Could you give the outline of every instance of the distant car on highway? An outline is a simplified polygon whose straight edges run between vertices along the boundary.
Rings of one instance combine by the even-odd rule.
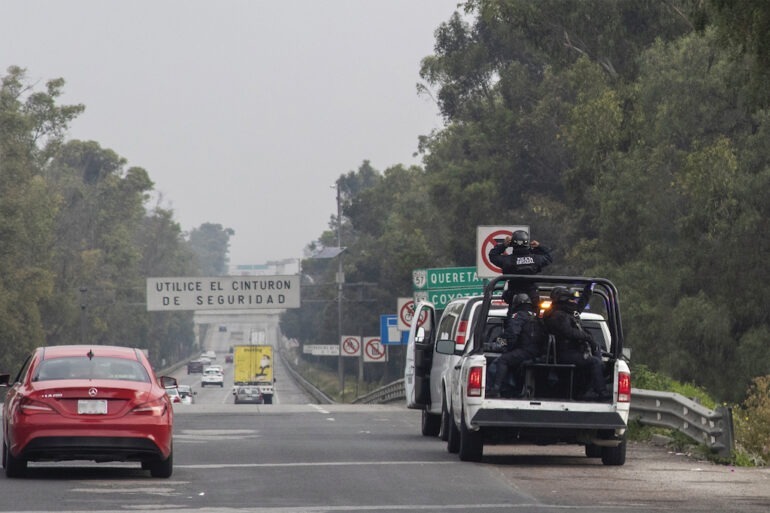
[[[217,385],[223,388],[224,384],[224,379],[223,374],[220,370],[213,368],[206,368],[203,372],[201,380],[201,387],[204,387],[208,385]]]
[[[169,397],[170,398],[172,403],[181,403],[183,402],[181,396],[181,395],[177,387],[168,387],[166,388],[165,389],[166,393]]]
[[[244,386],[236,386],[233,392],[235,404],[247,403],[264,404],[264,399],[260,389],[256,386],[244,385]]]
[[[233,354],[229,353],[225,355],[225,363],[233,363]]]
[[[178,385],[178,390],[181,400],[182,404],[192,404],[196,401],[194,396],[197,394],[193,391],[191,386],[187,385]]]
[[[212,361],[216,360],[216,354],[214,351],[210,350],[205,352],[202,354],[203,357],[208,358]]]
[[[192,360],[187,363],[187,374],[196,373],[203,373],[204,363],[201,359],[195,359],[197,360]]]
[[[55,461],[84,460],[100,462],[119,461],[136,461],[154,477],[170,478],[173,468],[172,442],[173,408],[165,388],[177,386],[173,377],[156,377],[144,352],[140,349],[112,346],[65,345],[59,346],[37,347],[25,361],[14,382],[6,375],[0,376],[0,386],[10,386],[3,405],[3,465],[7,477],[24,477],[29,461]]]

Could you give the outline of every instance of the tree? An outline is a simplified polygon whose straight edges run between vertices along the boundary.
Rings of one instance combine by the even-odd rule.
[[[35,91],[33,87],[25,84],[25,70],[11,66],[0,87],[0,241],[0,343],[0,367],[7,369],[21,361],[27,352],[45,340],[40,303],[50,297],[53,288],[54,276],[50,268],[51,251],[55,215],[59,205],[57,199],[42,176],[41,165],[58,145],[68,122],[83,110],[83,106],[56,106],[56,100],[60,95],[64,82],[60,79],[48,81],[45,91]]]
[[[235,234],[234,230],[227,228],[223,228],[221,224],[205,223],[199,227],[192,230],[189,235],[189,244],[198,261],[198,264],[204,276],[215,276],[226,275],[228,272],[228,262],[229,238]]]
[[[704,29],[709,26],[715,27],[721,42],[726,48],[734,48],[737,56],[746,56],[751,64],[748,70],[748,83],[755,102],[766,107],[770,101],[770,94],[767,90],[766,84],[770,76],[770,5],[763,0],[710,0],[701,14],[699,28]]]

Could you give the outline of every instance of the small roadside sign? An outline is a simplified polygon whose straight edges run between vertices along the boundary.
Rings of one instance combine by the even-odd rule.
[[[323,345],[303,345],[303,353],[318,356],[339,356],[340,346],[331,344],[327,344]]]
[[[398,345],[402,344],[402,331],[399,330],[398,325],[398,316],[394,314],[392,315],[380,315],[380,337],[382,345]]]
[[[340,355],[348,357],[357,357],[361,355],[361,337],[355,336],[342,336],[340,344]]]
[[[363,361],[366,363],[380,363],[387,362],[387,347],[381,344],[381,341],[379,337],[363,337],[364,354]]]
[[[415,300],[410,297],[406,297],[402,298],[397,298],[397,305],[398,329],[402,331],[409,331],[412,323],[415,309]],[[425,321],[425,317],[420,319],[420,325]]]

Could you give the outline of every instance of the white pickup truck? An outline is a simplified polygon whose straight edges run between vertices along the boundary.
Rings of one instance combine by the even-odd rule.
[[[490,314],[490,306],[503,282],[512,276],[503,275],[490,281],[485,290],[485,294],[473,327],[473,335],[462,349],[458,349],[454,340],[439,337],[434,346],[437,354],[459,356],[459,360],[448,372],[453,374],[445,380],[451,387],[446,400],[450,419],[447,440],[447,451],[458,454],[462,461],[481,461],[484,444],[576,444],[585,446],[586,456],[600,458],[605,465],[624,465],[626,456],[626,430],[630,406],[631,388],[629,367],[623,354],[623,338],[617,290],[609,280],[598,278],[544,276],[528,277],[537,283],[543,298],[556,285],[575,290],[593,289],[591,300],[581,317],[585,328],[591,331],[595,341],[604,346],[603,357],[603,372],[613,396],[608,401],[580,400],[583,375],[574,365],[559,364],[551,341],[546,356],[524,364],[516,396],[489,398],[485,397],[490,365],[500,354],[493,352],[485,339],[490,323],[499,322],[499,316]],[[548,301],[543,301],[540,308],[549,308]]]
[[[421,425],[421,433],[425,436],[438,436],[446,442],[449,431],[449,420],[446,397],[450,386],[446,381],[452,377],[450,371],[459,361],[466,342],[470,338],[472,326],[483,300],[482,296],[457,297],[448,303],[439,317],[439,313],[434,304],[427,302],[419,302],[414,313],[414,321],[409,331],[404,377],[407,408],[422,410]],[[451,354],[440,354],[435,352],[435,343],[438,338],[455,340],[455,352]],[[487,315],[497,315],[502,321],[507,311],[507,305],[501,300],[496,300]]]

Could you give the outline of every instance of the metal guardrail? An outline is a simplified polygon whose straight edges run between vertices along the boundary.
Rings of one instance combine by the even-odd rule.
[[[334,400],[313,384],[306,380],[291,364],[285,356],[279,349],[278,353],[284,364],[284,366],[298,385],[307,393],[316,400],[318,404],[335,404]]]
[[[715,410],[709,409],[677,393],[664,392],[633,388],[631,397],[630,420],[636,421],[642,424],[677,430],[695,441],[704,445],[722,457],[729,458],[734,450],[734,438],[732,412],[729,407],[720,407]],[[386,403],[405,399],[404,380],[400,379],[355,399],[353,403]]]
[[[404,380],[403,378],[401,379],[379,388],[365,395],[357,397],[351,403],[358,404],[387,403],[405,399]]]
[[[714,411],[688,398],[676,393],[637,389],[632,389],[631,418],[645,425],[657,426],[677,430],[697,442],[705,445],[722,457],[730,458],[734,449],[734,436],[732,410],[728,407],[719,407]]]

